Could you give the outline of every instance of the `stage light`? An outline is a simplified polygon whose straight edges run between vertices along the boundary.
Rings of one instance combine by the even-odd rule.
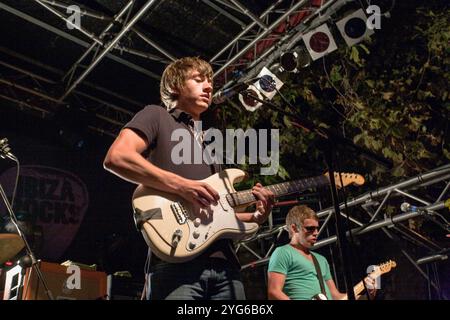
[[[310,56],[306,50],[301,48],[298,48],[293,50],[282,53],[280,57],[280,61],[281,71],[291,72],[295,73],[299,72],[299,69],[306,67],[310,64],[311,60]]]
[[[327,25],[323,24],[317,28],[305,34],[304,34],[302,38],[309,53],[313,60],[316,60],[337,49],[337,47],[333,37]]]
[[[338,29],[345,41],[348,46],[352,46],[360,42],[365,38],[368,37],[375,32],[367,27],[367,17],[362,9],[356,11],[337,22],[336,25]]]
[[[257,90],[258,90],[265,96],[270,100],[285,83],[279,79],[275,74],[268,69],[269,68],[264,67],[257,76],[258,80],[254,84]]]
[[[262,103],[248,96],[249,95],[256,97],[262,100],[263,100],[263,96],[262,95],[254,85],[249,85],[249,86],[244,92],[239,94],[239,99],[241,103],[246,109],[247,110],[253,112],[259,108],[262,104]]]
[[[249,96],[250,95],[256,97],[261,100],[264,100],[264,95],[268,100],[272,99],[279,89],[283,86],[284,82],[282,81],[271,71],[268,68],[264,67],[257,76],[257,80],[244,91],[243,93],[239,94],[239,99],[242,105],[249,111],[254,111],[258,109],[262,104],[261,102]],[[281,74],[279,64],[277,68]]]

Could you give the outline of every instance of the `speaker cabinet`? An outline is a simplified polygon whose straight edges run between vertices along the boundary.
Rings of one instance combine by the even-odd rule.
[[[53,299],[60,300],[95,300],[107,298],[107,278],[106,273],[102,272],[80,269],[77,273],[68,267],[53,263],[44,262],[40,262],[39,267]],[[4,300],[50,300],[44,286],[37,276],[36,271],[32,268],[23,269],[19,265],[9,270],[6,274]]]

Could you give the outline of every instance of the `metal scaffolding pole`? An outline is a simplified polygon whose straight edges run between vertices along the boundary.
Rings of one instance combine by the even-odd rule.
[[[69,20],[56,10],[46,4],[40,0],[34,0],[34,1],[42,6],[73,27],[73,28],[78,30],[82,33],[89,38],[94,40],[96,42],[101,45],[103,45],[102,41],[96,37],[93,33],[91,33],[80,26],[79,26],[75,24],[71,21]]]
[[[168,58],[172,61],[176,60],[176,58],[170,53],[157,44],[153,41],[147,37],[140,31],[135,27],[133,27],[132,30],[134,32],[143,40],[153,47]],[[165,60],[161,59],[161,62],[165,62]]]
[[[346,204],[341,204],[340,207],[342,209],[358,205],[363,204],[368,201],[372,200],[385,195],[392,190],[413,187],[432,179],[436,179],[435,182],[442,181],[444,177],[445,179],[449,173],[450,175],[450,165],[447,165],[440,167],[426,173],[396,184],[391,186],[385,187],[375,191],[371,191],[366,193],[365,194],[354,199],[349,200]],[[316,214],[320,217],[324,216],[332,212],[334,212],[334,208],[328,208],[319,212]]]
[[[16,16],[34,24],[42,28],[58,35],[65,39],[69,40],[81,46],[88,48],[91,44],[72,35],[56,28],[27,14],[13,8],[1,2],[0,3],[0,8]],[[154,73],[149,71],[144,68],[115,55],[109,52],[106,56],[110,59],[128,67],[145,75],[155,79],[160,79],[160,76]]]
[[[103,50],[96,58],[77,79],[73,83],[59,99],[61,101],[63,101],[76,87],[79,83],[81,83],[84,79],[103,58],[116,44],[135,23],[145,14],[150,7],[156,0],[149,0],[136,14],[131,20],[115,37]]]
[[[11,88],[20,90],[31,94],[39,99],[44,99],[45,103],[45,109],[37,106],[30,103],[30,99],[26,97],[27,101],[23,101],[25,97],[20,100],[16,97],[10,97],[0,93],[0,97],[7,100],[15,103],[20,108],[26,107],[29,109],[39,111],[43,118],[54,113],[54,111],[59,101],[44,90],[42,89],[51,89],[49,85],[54,86],[58,83],[54,81],[26,70],[1,61],[0,65],[9,68],[26,76],[33,81],[32,85],[25,86],[18,83],[7,80],[0,79],[0,83],[4,83]],[[130,120],[134,113],[111,103],[75,89],[73,93],[75,97],[84,97],[87,101],[80,101],[83,106],[88,110],[94,110],[97,118],[107,122],[115,126],[113,131],[93,125],[89,127],[98,133],[106,134],[115,137],[118,131],[124,124]],[[94,108],[90,107],[89,101],[94,102]],[[57,70],[50,70],[53,72],[57,72],[58,75],[63,73]],[[127,101],[126,97],[117,96],[122,100]],[[21,77],[22,82],[28,78]],[[41,88],[38,92],[36,87]],[[95,88],[99,90],[104,88]],[[42,67],[46,67],[44,64]]]
[[[120,11],[107,26],[102,32],[99,36],[99,39],[102,39],[107,33],[121,17],[124,14],[129,10],[131,10],[134,0],[130,0]],[[91,45],[85,52],[73,65],[69,70],[63,77],[63,81],[64,80],[69,77],[68,83],[70,83],[71,76],[73,75],[76,69],[80,64],[98,44],[99,43],[95,42],[91,44]]]
[[[243,28],[247,27],[246,26],[246,24],[232,15],[228,12],[220,7],[209,0],[202,0],[205,4],[209,6],[218,12],[237,24],[238,24]]]
[[[328,9],[333,12],[344,5],[347,1],[330,0],[321,5],[320,7],[310,13],[301,23],[288,33],[281,38],[276,46],[273,46],[248,65],[248,75],[250,78],[256,75],[263,66],[258,66],[259,64],[270,65],[281,56],[282,53],[289,50],[299,42],[308,28],[311,28],[311,24],[316,24],[318,20],[328,19],[331,13],[328,13]],[[320,18],[317,18],[318,14]],[[325,10],[326,12],[322,15]]]
[[[93,12],[92,10],[88,10],[84,8],[77,4],[77,5],[80,9],[80,14],[94,18],[101,20],[107,20],[107,21],[111,20],[110,18],[105,15],[101,13]],[[65,9],[67,9],[70,5],[63,3],[59,1],[51,0],[41,0],[42,2],[58,7]]]
[[[130,30],[134,32],[143,40],[153,47],[172,61],[176,60],[172,55],[146,36],[140,31],[136,27],[132,26]],[[166,63],[168,62],[164,59],[155,55],[128,48],[121,46],[116,46],[116,49],[120,50],[139,56],[160,62]],[[112,21],[113,20],[123,23],[124,21],[120,17],[114,18],[108,17],[104,15],[99,15],[86,10],[82,10],[81,13],[102,20]],[[41,1],[49,3],[59,7],[67,9],[69,5],[54,1],[41,0]],[[130,0],[131,4],[135,0]],[[99,38],[101,39],[101,35]]]
[[[420,216],[426,213],[422,212],[411,212],[402,214],[389,218],[361,227],[352,229],[351,232],[354,235],[361,235],[382,228],[395,226],[395,224],[404,221]],[[318,249],[333,243],[337,241],[337,236],[332,236],[330,237],[319,241],[314,245],[313,249]],[[244,269],[251,267],[267,264],[271,257],[267,257],[258,261],[247,264],[241,267]],[[443,201],[423,208],[423,210],[436,210],[444,208],[445,206]],[[350,232],[346,232],[346,236],[349,236]]]
[[[215,61],[227,50],[232,46],[241,38],[246,34],[255,26],[256,26],[256,22],[252,22],[231,41],[222,49],[214,56],[210,59],[210,63]],[[278,0],[262,13],[259,18],[262,19],[267,15],[273,11],[279,4],[283,2],[283,0]],[[214,75],[216,76],[219,72],[216,72]]]
[[[413,211],[406,213],[387,218],[381,221],[374,222],[369,225],[366,225],[358,228],[354,228],[349,232],[346,232],[346,236],[349,236],[351,231],[352,235],[360,235],[375,230],[385,227],[391,227],[400,222],[424,215],[426,214],[426,211],[437,210],[441,209],[445,207],[443,200],[438,203],[424,207],[419,211]],[[314,249],[322,247],[333,243],[337,240],[337,236],[333,236],[326,239],[318,241],[314,246]]]
[[[309,1],[300,1],[293,4],[290,8],[285,11],[283,15],[265,29],[259,30],[256,36],[252,36],[253,40],[243,48],[231,56],[231,51],[226,61],[214,74],[214,78],[225,71],[228,66],[236,63],[238,59],[242,57],[252,46],[254,46],[270,32],[280,25],[281,22],[286,19],[291,14],[303,6],[308,6],[308,12],[313,12],[310,17],[314,16],[337,1],[339,1],[340,7],[349,1],[330,0],[325,3],[315,10],[309,6]],[[278,40],[276,44],[267,49],[263,52],[257,52],[261,56],[257,57],[254,54],[253,61],[245,62],[247,75],[246,76],[250,78],[254,76],[259,70],[254,70],[256,65],[262,61],[267,62],[266,64],[271,63],[266,61],[269,56],[272,60],[274,59],[273,52],[276,50],[278,57],[280,53],[279,48],[297,34],[292,32],[292,30],[284,35],[277,36],[274,40]],[[234,46],[239,40],[244,40],[246,33],[259,24],[254,21],[250,24],[229,43],[214,56],[210,60],[210,62],[214,62],[228,50]],[[268,16],[269,13],[275,13],[275,7],[278,6],[281,1],[279,1],[267,9],[259,18],[254,17],[260,21]],[[302,27],[304,22],[302,21]],[[245,10],[244,8],[240,11]]]
[[[233,4],[246,15],[263,29],[266,30],[268,29],[267,25],[266,25],[246,7],[236,0],[228,0]]]
[[[64,72],[60,70],[42,63],[23,55],[11,50],[5,48],[0,46],[0,51],[10,56],[14,57],[43,69],[52,73],[59,77],[63,76]],[[99,91],[108,95],[108,96],[117,98],[137,107],[141,107],[143,103],[117,93],[110,90],[87,81],[83,83],[88,87]],[[23,74],[31,77],[35,79],[55,85],[57,84],[57,82],[35,74],[22,68],[17,67],[3,61],[0,61],[0,64],[6,67],[10,68]],[[124,109],[123,108],[124,112],[130,112]]]
[[[374,214],[370,217],[369,221],[361,225],[356,221],[357,226],[345,235],[351,234],[357,236],[379,229],[383,229],[386,233],[388,227],[395,227],[400,222],[421,216],[425,218],[434,220],[434,217],[443,217],[435,211],[445,208],[445,201],[441,200],[444,196],[444,192],[441,192],[438,199],[432,203],[427,202],[426,206],[418,207],[411,206],[408,211],[402,213],[382,220],[374,220],[379,214],[382,207],[384,207],[389,199],[400,195],[405,197],[405,194],[418,201],[422,199],[404,191],[428,186],[450,179],[450,165],[445,165],[401,182],[373,191],[368,192],[345,203],[340,204],[341,209],[348,208],[359,205],[367,212],[369,206],[378,206]],[[246,243],[263,239],[268,240],[275,234],[284,231],[287,226],[283,225],[274,228],[268,231],[259,233],[250,238],[241,242]],[[331,214],[335,211],[333,207],[318,211],[319,218],[326,218],[321,229],[329,222]],[[316,243],[314,248],[320,248],[336,242],[337,237],[334,235],[321,240]],[[243,269],[268,263],[270,257],[243,265]],[[423,237],[418,237],[418,241],[421,240],[428,249],[440,248]],[[450,224],[443,218],[444,223],[439,223],[438,225],[448,231],[450,228]],[[383,198],[381,204],[374,200],[379,198]],[[448,190],[448,183],[445,183],[444,190]],[[420,203],[424,203],[423,199]],[[399,194],[398,190],[402,191]]]

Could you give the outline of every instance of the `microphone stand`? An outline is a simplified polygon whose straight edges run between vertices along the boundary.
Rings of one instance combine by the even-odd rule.
[[[45,291],[47,295],[50,300],[54,300],[53,296],[50,290],[38,265],[38,261],[35,256],[27,240],[25,235],[20,228],[16,216],[4,190],[0,182],[0,195],[3,200],[8,211],[10,216],[10,218],[16,228],[19,235],[23,241],[27,252],[28,257],[26,256],[20,260],[20,264],[23,269],[30,266],[33,267],[39,279],[42,283]],[[19,160],[11,153],[8,151],[10,150],[7,144],[7,139],[0,140],[0,158],[4,159],[6,157],[16,162],[19,168]],[[17,299],[22,299],[21,294],[23,289],[23,285],[20,285]],[[24,273],[22,269],[22,276]]]
[[[277,105],[269,101],[265,101],[253,95],[247,90],[240,93],[245,97],[253,99],[276,110],[282,114],[295,119],[295,122],[291,121],[291,124],[297,128],[300,128],[308,132],[313,132],[318,135],[323,143],[320,147],[324,155],[328,168],[333,206],[336,226],[336,234],[339,254],[342,265],[346,290],[347,294],[349,300],[355,300],[351,272],[349,244],[347,240],[343,222],[343,218],[340,213],[339,203],[334,176],[334,161],[333,156],[335,153],[335,146],[340,145],[346,147],[355,153],[363,157],[387,168],[392,168],[392,162],[364,148],[357,146],[351,141],[337,133],[333,133],[329,129],[323,128],[318,128],[315,124],[308,120],[304,119],[300,119],[297,115],[287,112]],[[286,101],[289,106],[290,104]]]

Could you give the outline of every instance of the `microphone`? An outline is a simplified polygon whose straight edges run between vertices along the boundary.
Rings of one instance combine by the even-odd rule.
[[[220,104],[224,102],[228,98],[230,98],[234,96],[247,89],[249,85],[245,82],[243,82],[222,90],[220,90],[213,95],[212,102],[215,104]]]

